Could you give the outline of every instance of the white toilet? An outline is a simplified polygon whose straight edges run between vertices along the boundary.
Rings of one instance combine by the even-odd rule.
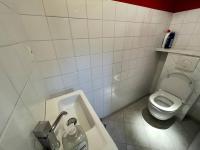
[[[169,119],[174,116],[175,116],[177,112],[181,107],[183,105],[188,101],[193,91],[194,86],[193,83],[192,79],[191,79],[186,75],[182,73],[176,72],[178,73],[172,73],[160,81],[160,83],[158,87],[159,90],[152,94],[149,98],[148,108],[151,114],[151,115],[160,120],[165,120]]]

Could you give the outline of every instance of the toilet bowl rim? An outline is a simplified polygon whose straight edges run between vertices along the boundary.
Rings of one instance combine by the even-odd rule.
[[[160,90],[152,94],[149,98],[149,102],[155,107],[162,111],[168,112],[172,112],[170,113],[177,111],[180,107],[182,104],[182,103],[181,99],[167,92]],[[167,98],[174,103],[169,107],[165,107],[161,106],[155,102],[155,98],[159,96],[165,97]]]

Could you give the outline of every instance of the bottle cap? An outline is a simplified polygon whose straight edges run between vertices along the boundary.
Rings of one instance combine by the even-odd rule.
[[[76,133],[77,129],[75,125],[76,125],[77,121],[77,119],[75,118],[70,118],[64,126],[65,131],[66,129],[66,134],[70,135],[74,135]]]
[[[73,125],[75,124],[70,124],[68,127],[68,131],[66,132],[70,135],[74,135],[75,134],[77,130],[75,126]]]
[[[72,124],[76,125],[77,123],[77,119],[72,117],[73,118],[71,118],[67,121],[67,125],[68,127],[71,123]]]

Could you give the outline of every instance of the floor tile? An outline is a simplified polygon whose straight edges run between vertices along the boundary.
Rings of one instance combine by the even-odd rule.
[[[144,147],[139,146],[127,145],[127,150],[152,150],[150,148]]]
[[[124,110],[124,121],[127,123],[134,123],[132,124],[140,122],[142,123],[143,121],[143,119],[141,115],[142,115],[140,111],[133,109],[126,109],[128,110]]]
[[[152,118],[151,114],[148,114],[148,97],[145,97],[140,100],[132,104],[108,117],[104,118],[103,121],[106,125],[107,130],[119,148],[119,150],[187,150],[190,145],[194,139],[194,138],[200,131],[200,127],[199,123],[186,116],[185,120],[179,121],[175,119],[164,122],[154,119],[156,118]],[[146,109],[146,114],[151,116],[143,116]]]
[[[199,150],[200,144],[200,131],[193,141],[188,150]]]
[[[127,147],[126,149],[127,145],[123,143],[115,142],[118,148],[118,150],[127,150]]]
[[[126,123],[125,125],[125,129],[126,139],[127,143],[133,145],[131,144],[135,145],[139,145],[145,147],[150,147],[150,145],[148,137],[146,137],[146,132],[144,128],[144,125],[140,123],[132,124]]]
[[[194,121],[189,117],[186,117],[183,122],[181,122],[180,121],[180,125],[182,123],[182,129],[185,131],[185,135],[187,139],[189,142],[190,143],[191,143],[194,137],[200,130],[200,126],[198,122]]]
[[[113,139],[114,140],[117,142],[124,143],[126,143],[125,134],[124,125],[123,123],[119,123],[114,121],[109,121],[109,124],[106,124],[106,128],[108,132]]]
[[[124,122],[124,116],[123,111],[119,111],[117,112],[116,112],[110,116],[109,116],[103,120],[107,120],[120,122]]]
[[[137,101],[126,108],[127,109],[132,109],[141,110],[145,108],[147,106],[148,102],[148,97],[146,97],[142,98],[142,99]]]

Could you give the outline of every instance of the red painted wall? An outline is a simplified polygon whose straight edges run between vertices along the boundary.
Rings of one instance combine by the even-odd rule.
[[[133,4],[142,6],[156,9],[172,12],[178,12],[186,10],[197,9],[195,8],[200,8],[200,0],[115,0],[117,1]]]

